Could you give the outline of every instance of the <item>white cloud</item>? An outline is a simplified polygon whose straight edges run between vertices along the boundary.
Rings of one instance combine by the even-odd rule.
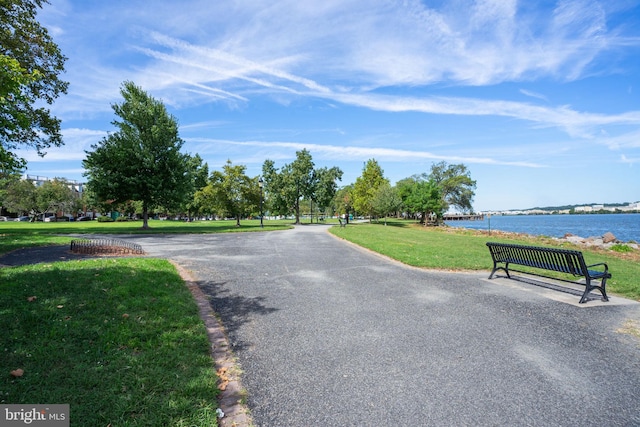
[[[520,93],[521,93],[529,97],[531,97],[543,100],[548,102],[549,101],[547,97],[544,95],[539,93],[524,89],[520,89]]]
[[[414,111],[433,114],[440,114],[482,116],[488,115],[509,117],[532,122],[539,126],[548,127],[558,127],[573,136],[591,138],[594,127],[605,125],[640,125],[640,111],[633,111],[625,113],[611,115],[588,113],[582,113],[565,106],[553,108],[543,107],[530,104],[510,101],[498,101],[467,98],[441,97],[417,98],[367,94],[363,95],[349,94],[334,94],[333,99],[346,103],[382,111]]]
[[[636,130],[629,132],[625,133],[612,137],[604,136],[606,137],[599,137],[596,141],[606,146],[611,150],[630,149],[635,149],[640,148],[640,130]]]
[[[436,161],[445,160],[450,162],[476,164],[505,165],[533,168],[545,167],[543,165],[525,161],[504,161],[483,157],[471,157],[448,155],[440,155],[425,151],[402,150],[396,149],[369,147],[343,146],[294,142],[254,141],[239,141],[199,138],[190,138],[191,142],[200,144],[199,148],[200,152],[207,152],[207,148],[213,151],[217,151],[221,145],[255,147],[268,148],[271,153],[274,149],[285,148],[290,158],[292,152],[306,149],[324,159],[342,160],[346,159],[355,160],[367,160],[371,158],[375,158],[380,161],[397,162],[423,160],[431,160]]]
[[[505,101],[444,97],[387,97],[371,95],[373,88],[427,86],[439,83],[451,85],[493,85],[508,81],[534,80],[539,77],[578,79],[599,55],[614,45],[617,35],[606,28],[606,12],[599,2],[590,0],[561,0],[554,9],[534,9],[514,0],[451,1],[435,9],[418,0],[368,2],[365,8],[360,1],[336,1],[310,2],[266,0],[231,4],[193,1],[191,7],[164,2],[159,7],[132,5],[123,1],[116,3],[123,8],[115,19],[96,25],[88,13],[79,15],[88,40],[100,31],[95,43],[112,43],[108,36],[116,37],[122,42],[118,50],[105,55],[98,44],[85,58],[85,51],[73,56],[71,102],[62,101],[55,107],[64,113],[75,109],[76,114],[106,113],[117,96],[121,81],[132,80],[176,107],[223,100],[233,104],[251,102],[255,96],[269,94],[285,106],[289,97],[319,97],[383,111],[420,111],[431,114],[501,115],[531,121],[541,126],[559,126],[572,135],[589,137],[593,125],[623,122],[637,123],[636,112],[612,116],[580,113],[567,107],[545,108]],[[93,5],[92,13],[112,17],[113,5]],[[63,2],[66,22],[73,22],[71,6]],[[185,29],[183,10],[199,10],[189,16],[189,25]],[[129,62],[114,63],[120,57],[133,58]],[[530,91],[522,91],[526,95],[545,99]]]
[[[97,143],[108,134],[105,131],[97,130],[73,128],[62,129],[62,134],[64,143],[64,147],[53,147],[44,150],[47,154],[43,157],[38,156],[36,150],[18,150],[17,154],[31,163],[41,163],[55,161],[64,161],[83,160],[86,156],[85,150],[91,150],[91,145]]]

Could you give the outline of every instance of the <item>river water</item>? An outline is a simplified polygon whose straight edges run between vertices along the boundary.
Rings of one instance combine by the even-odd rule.
[[[555,237],[562,237],[568,233],[582,237],[601,236],[610,231],[618,239],[625,242],[631,241],[640,242],[640,214],[609,214],[561,215],[492,215],[489,219],[486,215],[484,221],[449,221],[445,223],[451,226],[485,230],[497,230]]]

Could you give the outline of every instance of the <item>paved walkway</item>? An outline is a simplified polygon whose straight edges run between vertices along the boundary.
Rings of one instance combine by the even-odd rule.
[[[129,236],[153,256],[166,257],[191,270],[227,329],[229,339],[243,371],[242,381],[248,392],[248,404],[256,426],[445,426],[484,425],[569,426],[640,425],[640,339],[618,330],[640,325],[640,304],[589,304],[580,307],[542,296],[525,285],[486,280],[487,273],[452,273],[427,271],[406,267],[332,237],[323,226],[304,226],[282,232],[202,235]]]

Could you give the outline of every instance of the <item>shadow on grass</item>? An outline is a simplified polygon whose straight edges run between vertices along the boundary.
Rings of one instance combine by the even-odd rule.
[[[228,336],[229,343],[234,350],[241,350],[249,347],[251,343],[243,342],[238,339],[238,331],[240,327],[249,322],[255,316],[268,315],[279,310],[264,305],[265,298],[260,297],[252,298],[247,298],[236,294],[232,294],[229,290],[225,288],[225,282],[196,282],[199,287],[209,298],[210,305],[216,314],[219,316]]]
[[[14,266],[18,266],[41,263],[63,261],[68,261],[84,259],[97,258],[93,255],[71,253],[69,245],[52,245],[50,246],[44,246],[24,248],[14,250],[5,254],[0,255],[0,265]]]
[[[381,218],[381,220],[370,222],[365,223],[367,224],[392,227],[401,228],[408,228],[414,226],[420,226],[420,224],[412,220],[411,221],[394,219],[390,220],[388,219],[386,223]],[[360,224],[365,224],[364,222]]]
[[[159,221],[155,220],[149,222],[149,229],[142,229],[142,221],[114,222],[100,222],[94,221],[88,222],[50,223],[0,223],[0,234],[11,236],[32,236],[74,234],[197,234],[213,233],[274,231],[290,228],[291,224],[284,222],[276,221],[270,222],[266,220],[261,228],[258,220],[243,220],[238,227],[235,221],[200,221],[194,222],[172,221]]]

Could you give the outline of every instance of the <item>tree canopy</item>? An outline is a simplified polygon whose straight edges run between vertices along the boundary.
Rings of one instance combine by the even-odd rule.
[[[260,198],[260,192],[257,178],[251,178],[246,175],[246,166],[242,165],[233,165],[231,161],[227,160],[221,171],[215,171],[211,174],[209,182],[206,186],[196,193],[196,199],[203,209],[213,212],[225,217],[229,216],[236,218],[236,225],[240,226],[241,217],[249,214],[257,208]]]
[[[296,159],[278,170],[272,160],[266,160],[262,167],[266,200],[268,208],[272,213],[283,215],[295,212],[296,224],[300,224],[300,202],[301,196],[316,203],[320,209],[326,209],[331,203],[337,190],[337,182],[342,176],[342,171],[336,167],[315,169],[311,154],[308,150],[304,149],[296,152]]]
[[[7,186],[4,201],[5,206],[16,213],[22,213],[29,214],[34,221],[36,217],[49,213],[53,213],[59,211],[70,213],[75,213],[79,199],[78,194],[73,191],[64,179],[54,178],[56,179],[46,181],[38,186],[34,185],[32,181],[26,179],[13,181]]]
[[[442,197],[446,204],[445,209],[446,211],[450,205],[464,213],[473,211],[472,204],[476,186],[476,181],[471,179],[470,173],[464,164],[456,164],[450,165],[443,161],[432,165],[428,178],[437,184],[441,189]]]
[[[55,99],[67,91],[68,83],[60,79],[59,75],[64,72],[64,64],[66,59],[45,28],[40,25],[36,19],[37,12],[47,0],[3,0],[0,4],[0,169],[15,170],[25,167],[26,162],[12,152],[22,146],[33,148],[42,156],[46,148],[63,145],[60,129],[60,120],[53,116],[46,106],[52,104]]]
[[[118,203],[133,200],[142,202],[143,228],[148,228],[148,213],[150,209],[160,206],[170,208],[179,206],[191,192],[192,180],[189,171],[189,155],[180,153],[183,143],[179,136],[177,120],[168,113],[163,103],[153,98],[132,82],[125,82],[120,90],[125,102],[112,105],[115,114],[123,120],[113,120],[113,124],[118,130],[105,137],[97,144],[91,145],[94,151],[88,152],[83,164],[89,179],[88,184],[100,200],[111,200]]]
[[[382,169],[375,159],[369,159],[364,167],[362,175],[357,178],[353,190],[353,205],[356,211],[371,217],[374,213],[374,209],[373,202],[379,187],[390,183],[385,177]]]
[[[36,194],[36,188],[32,181],[26,180],[15,180],[6,187],[3,204],[9,210],[18,214],[30,214],[37,209]]]
[[[432,180],[417,180],[411,187],[404,200],[405,205],[409,211],[419,214],[421,222],[426,225],[430,222],[437,224],[442,218],[443,214],[446,210],[445,204],[443,200],[440,187]]]
[[[192,214],[196,215],[200,213],[203,207],[195,196],[197,192],[203,189],[208,184],[209,172],[208,164],[197,154],[190,156],[187,163],[188,172],[192,179],[191,194],[186,195],[184,201],[183,210],[187,212],[187,214],[190,219]]]
[[[387,225],[386,218],[390,213],[396,213],[404,204],[397,187],[393,187],[388,183],[384,183],[377,188],[372,203],[373,210],[375,214],[384,217],[384,224]]]
[[[316,203],[319,210],[323,211],[330,206],[335,196],[338,189],[337,181],[341,180],[343,174],[342,170],[337,167],[328,168],[324,167],[319,169],[314,170],[314,192],[313,190],[312,200]]]

